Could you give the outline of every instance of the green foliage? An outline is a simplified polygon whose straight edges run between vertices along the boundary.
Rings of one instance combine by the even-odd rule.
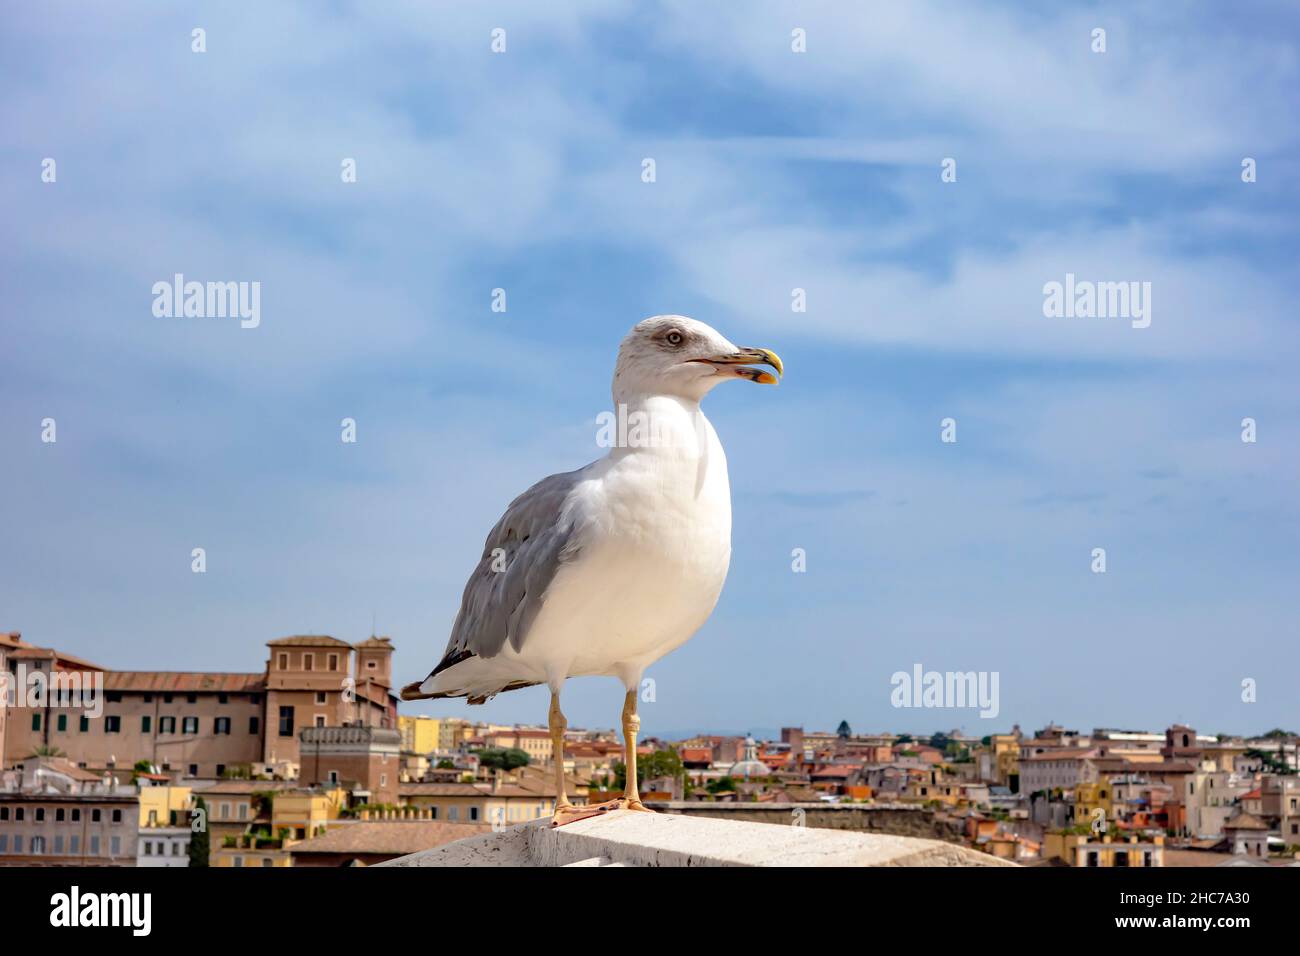
[[[455,769],[455,765],[453,761],[444,757],[438,761],[435,768],[440,770]]]
[[[671,777],[679,781],[684,781],[685,769],[679,754],[675,747],[670,747],[664,750],[658,750],[648,755],[639,755],[637,761],[638,787],[648,779],[662,777]],[[613,765],[615,789],[623,790],[626,786],[626,765],[622,762],[618,762]]]
[[[842,739],[846,739],[852,736],[852,732],[850,726],[846,720],[842,720],[839,725],[836,732],[837,736]]]
[[[725,776],[707,783],[706,788],[710,794],[717,794],[721,792],[735,791],[737,786],[737,782],[729,776]]]
[[[530,757],[526,752],[518,748],[487,748],[476,752],[479,758],[480,766],[495,770],[508,771],[529,765]]]

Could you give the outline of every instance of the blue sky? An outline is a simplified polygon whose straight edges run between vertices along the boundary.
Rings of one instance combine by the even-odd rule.
[[[422,677],[439,655],[484,536],[511,497],[543,475],[592,460],[618,339],[640,317],[678,311],[783,356],[788,374],[779,389],[721,388],[706,405],[730,455],[736,526],[731,576],[715,615],[693,641],[651,669],[657,699],[642,710],[644,732],[782,726],[998,731],[1012,722],[1244,731],[1296,725],[1298,474],[1296,279],[1300,203],[1298,14],[1290,4],[910,4],[696,3],[151,5],[56,2],[10,10],[0,42],[2,239],[0,627],[120,668],[257,670],[269,639],[296,632],[393,636],[400,680]],[[1002,715],[892,709],[889,676],[912,668],[999,671]],[[154,317],[151,286],[179,271],[192,279],[261,282],[262,323]],[[1152,282],[1152,323],[1043,317],[1042,286],[1070,272],[1091,280]],[[573,681],[565,705],[572,724],[613,726],[622,696],[612,680]],[[405,710],[507,721],[544,719],[544,693],[525,690],[476,709],[441,701]],[[957,444],[939,442],[939,419],[958,420]],[[339,442],[341,418],[358,420],[357,444]],[[191,548],[207,549],[208,573],[190,573]],[[1092,548],[1107,548],[1107,574],[1090,573]],[[40,442],[42,418],[57,419],[58,443]],[[357,159],[358,182],[340,182],[342,158]],[[807,550],[808,572],[791,573],[791,549]],[[190,52],[192,28],[207,30],[207,53]],[[57,160],[57,183],[40,182],[42,158]],[[793,287],[807,289],[808,312],[790,311]],[[1246,416],[1258,420],[1258,443],[1239,440]],[[490,53],[492,28],[506,29],[506,53]],[[957,159],[957,182],[939,181],[944,157]],[[790,52],[793,28],[807,30],[807,53]],[[1240,181],[1245,156],[1258,161],[1258,182]],[[507,289],[507,313],[489,310],[495,287]],[[656,159],[657,182],[641,182],[642,158]],[[1242,679],[1258,681],[1257,702],[1241,701]],[[1091,52],[1093,28],[1107,30],[1106,53]]]

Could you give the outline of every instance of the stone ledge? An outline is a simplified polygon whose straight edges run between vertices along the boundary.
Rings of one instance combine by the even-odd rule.
[[[552,829],[544,819],[473,837],[390,861],[381,866],[694,866],[1011,866],[1017,865],[959,845],[932,840],[867,833],[703,818],[680,815],[619,811]]]

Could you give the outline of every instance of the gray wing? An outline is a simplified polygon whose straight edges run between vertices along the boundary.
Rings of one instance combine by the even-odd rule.
[[[465,587],[462,602],[444,657],[429,677],[471,656],[490,658],[501,652],[507,641],[517,651],[521,649],[544,601],[547,590],[560,566],[575,559],[579,552],[571,510],[564,508],[571,492],[585,474],[586,468],[545,478],[515,499],[487,537],[482,557]]]

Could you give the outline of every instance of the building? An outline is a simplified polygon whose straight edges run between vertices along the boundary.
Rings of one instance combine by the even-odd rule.
[[[1099,756],[1098,750],[1073,747],[1040,748],[1026,756],[1023,747],[1019,762],[1021,790],[1029,794],[1056,789],[1072,789],[1082,783],[1095,782],[1098,778],[1098,770],[1095,761]]]
[[[507,826],[553,815],[555,796],[553,784],[533,778],[523,778],[522,782],[512,783],[503,781],[498,773],[490,783],[410,783],[399,786],[402,805],[429,812],[430,819],[451,823],[473,822]],[[575,804],[582,804],[586,799],[570,791],[570,796]]]
[[[61,758],[32,758],[22,761],[17,769],[0,773],[0,866],[116,866],[131,867],[136,865],[139,804],[136,787],[117,783],[111,776],[90,773]]]
[[[290,776],[298,760],[298,731],[303,727],[356,723],[380,727],[396,727],[396,697],[391,693],[391,640],[373,637],[354,645],[326,636],[295,636],[269,642],[270,656],[262,672],[113,671],[57,650],[29,645],[17,632],[0,635],[0,671],[11,688],[22,691],[39,686],[49,689],[37,701],[32,693],[7,694],[0,709],[4,766],[11,766],[36,752],[62,751],[78,766],[91,769],[128,770],[141,760],[173,776],[217,778],[266,764]]]
[[[1231,852],[1236,855],[1242,855],[1266,861],[1268,854],[1268,825],[1261,819],[1244,811],[1239,811],[1226,821],[1223,827],[1225,839]]]
[[[502,729],[483,734],[482,739],[485,748],[518,749],[527,753],[532,763],[547,764],[553,762],[553,741],[548,730],[520,728]]]
[[[427,716],[414,716],[398,715],[398,727],[401,737],[403,752],[421,755],[426,755],[441,749],[441,740],[442,720]]]
[[[351,724],[391,729],[397,728],[396,698],[391,691],[391,659],[393,648],[390,639],[372,637],[354,646],[333,637],[302,635],[269,641],[270,655],[266,667],[266,716],[268,721],[262,759],[270,765],[282,761],[299,762],[299,731],[305,728],[337,727]]]
[[[137,867],[188,867],[189,861],[188,854],[194,820],[191,810],[191,788],[168,785],[168,778],[162,775],[144,774],[137,777],[139,805],[139,830],[137,844]]]
[[[397,804],[400,779],[401,736],[399,731],[390,728],[359,726],[305,727],[301,732],[299,752],[301,761],[300,782],[305,786],[341,787],[351,793],[353,804]]]
[[[1046,861],[1058,860],[1070,866],[1085,867],[1162,867],[1164,863],[1164,836],[1158,835],[1146,842],[1133,835],[1126,840],[1113,840],[1109,835],[1099,839],[1067,832],[1050,831],[1044,835],[1043,856]]]

